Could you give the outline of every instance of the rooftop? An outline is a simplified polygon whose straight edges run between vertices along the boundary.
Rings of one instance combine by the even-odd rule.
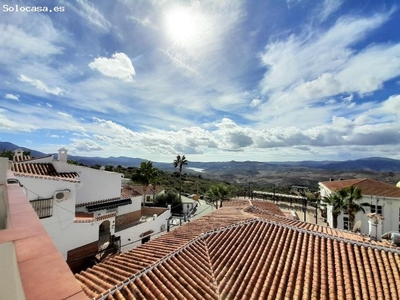
[[[257,299],[263,298],[280,299],[308,298],[333,299],[400,299],[400,251],[396,248],[385,247],[383,244],[366,242],[360,235],[293,220],[287,219],[275,204],[263,201],[230,200],[224,203],[224,207],[207,216],[200,218],[128,252],[113,257],[87,270],[75,275],[88,297],[99,299]]]
[[[52,163],[29,163],[23,162],[19,163],[14,161],[11,168],[15,176],[32,176],[37,178],[52,179],[64,180],[80,182],[78,181],[79,174],[76,172],[57,172]]]
[[[368,178],[363,178],[359,179],[355,179],[332,181],[326,181],[320,183],[332,191],[336,191],[350,186],[355,186],[361,189],[363,195],[373,196],[390,197],[400,198],[400,188],[389,184],[372,179]]]

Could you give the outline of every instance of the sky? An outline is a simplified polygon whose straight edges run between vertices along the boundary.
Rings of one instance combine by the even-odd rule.
[[[64,146],[71,155],[136,157],[159,162],[172,162],[177,154],[185,154],[189,161],[269,161],[342,160],[372,157],[400,158],[400,3],[396,0],[266,0],[262,1],[218,0],[185,1],[141,0],[12,1],[2,1],[0,11],[0,140],[47,153],[55,153]]]

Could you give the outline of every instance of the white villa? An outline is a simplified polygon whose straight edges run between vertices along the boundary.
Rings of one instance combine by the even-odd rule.
[[[354,186],[360,189],[363,197],[359,202],[364,204],[365,214],[362,212],[356,213],[355,224],[350,224],[347,213],[341,213],[338,218],[338,229],[352,230],[356,224],[361,233],[369,236],[374,239],[380,240],[383,233],[390,232],[400,232],[400,185],[398,182],[397,186],[392,185],[368,178],[363,178],[359,179],[339,180],[333,180],[319,183],[321,199],[337,191],[347,187]],[[331,225],[333,221],[332,214],[332,207],[327,205],[327,222]]]
[[[57,160],[51,155],[39,158],[31,158],[23,155],[23,151],[18,149],[14,153],[14,158],[10,168],[14,176],[8,179],[8,183],[20,184],[30,202],[59,251],[72,269],[80,264],[80,260],[89,257],[94,257],[98,260],[109,253],[133,248],[149,240],[152,235],[165,230],[167,221],[171,215],[170,209],[142,206],[142,198],[149,198],[138,190],[121,186],[122,174],[75,165],[67,163],[68,154],[66,149],[62,148],[58,152]],[[163,193],[161,189],[154,189],[151,193]]]

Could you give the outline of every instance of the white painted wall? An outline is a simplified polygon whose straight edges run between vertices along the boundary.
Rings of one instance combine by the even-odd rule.
[[[78,179],[82,182],[82,187],[77,192],[77,196],[76,198],[77,204],[120,197],[121,193],[121,178],[122,174],[94,169],[70,164],[58,161],[54,161],[53,164],[58,172],[77,172],[79,175]]]
[[[132,204],[118,207],[118,214],[121,215],[135,211],[141,210],[141,208],[142,196],[131,197],[132,203]]]
[[[54,179],[47,179],[31,176],[15,176],[24,186],[23,190],[29,200],[34,200],[40,198],[48,198],[52,197],[56,191],[66,189],[70,190],[69,198],[59,203],[53,200],[53,213],[52,217],[40,219],[46,230],[62,255],[66,260],[68,251],[84,245],[98,240],[99,234],[99,225],[106,220],[96,221],[89,223],[74,223],[75,215],[75,204],[120,197],[121,193],[121,174],[97,170],[79,166],[71,165],[64,162],[53,161],[54,166],[58,172],[78,172],[80,183]],[[162,225],[166,228],[166,220],[172,215],[169,209],[155,219],[117,233],[121,238],[121,245],[127,244],[129,239],[132,241],[138,240],[140,241],[128,247],[132,248],[141,244],[140,234],[150,230],[159,233]],[[141,210],[141,206],[142,196],[132,198],[132,204],[118,207],[116,211],[119,215],[134,211]],[[111,224],[110,230],[113,235],[115,231],[115,217],[108,218]],[[103,215],[108,213],[104,210],[95,213],[95,217],[99,215]],[[49,158],[44,158],[42,162],[49,162]]]
[[[167,230],[167,221],[171,216],[171,210],[167,210],[161,214],[154,220],[143,223],[116,233],[116,236],[121,236],[121,250],[124,252],[136,247],[140,246],[142,238],[139,236],[143,233],[152,229],[154,232],[152,235],[160,233],[161,229],[161,226],[164,226]]]
[[[371,206],[378,205],[382,206],[382,214],[384,218],[382,225],[382,233],[393,231],[399,232],[400,216],[400,198],[385,197],[370,195],[363,195],[363,198],[358,203],[369,203],[370,206],[364,206],[365,214],[361,212],[357,213],[355,218],[355,222],[359,221],[363,222],[360,229],[362,234],[368,235],[369,229],[368,219],[365,215],[371,212]],[[331,226],[333,221],[332,214],[332,207],[327,206],[327,221]],[[338,228],[343,230],[344,226],[343,219],[344,215],[340,214],[338,218]],[[329,195],[329,191],[328,191],[320,186],[321,198]]]

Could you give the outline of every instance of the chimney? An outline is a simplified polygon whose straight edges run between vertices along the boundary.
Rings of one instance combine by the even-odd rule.
[[[367,215],[369,226],[369,234],[370,238],[375,240],[377,241],[381,241],[382,231],[382,221],[384,218],[384,217],[375,213],[369,213]]]
[[[62,148],[58,150],[58,161],[63,162],[67,162],[68,156],[68,150],[64,148]]]
[[[14,151],[14,157],[17,158],[23,158],[23,150],[19,148],[15,150]]]

